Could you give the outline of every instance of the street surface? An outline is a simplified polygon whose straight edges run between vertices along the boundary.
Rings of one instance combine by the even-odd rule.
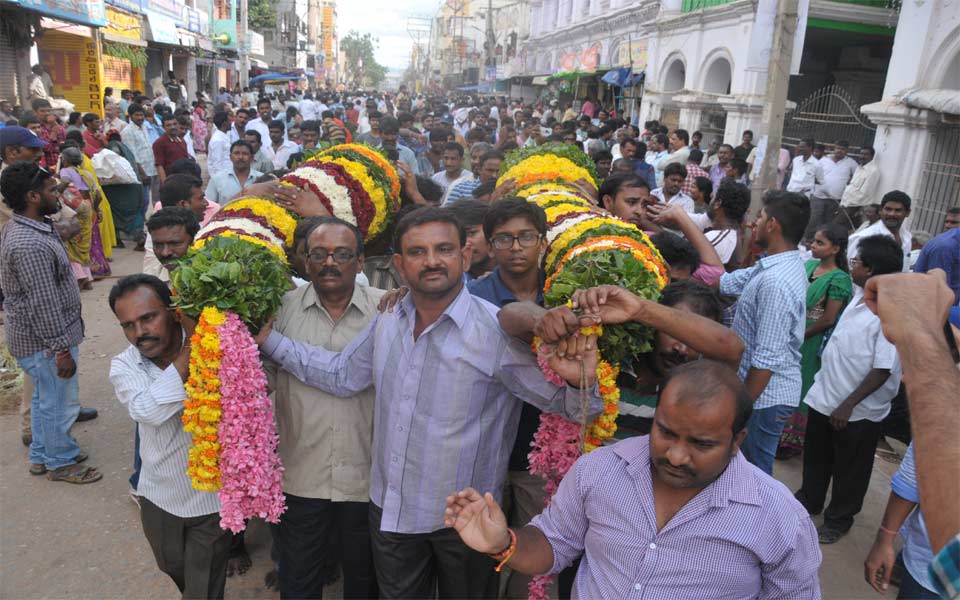
[[[128,345],[107,304],[107,295],[116,277],[140,271],[143,254],[134,252],[129,249],[115,250],[112,266],[114,278],[95,283],[94,290],[81,293],[87,336],[79,351],[81,404],[99,409],[100,417],[76,426],[73,433],[90,457],[88,464],[96,467],[105,475],[100,482],[79,486],[54,482],[28,474],[27,449],[20,444],[18,407],[19,396],[0,398],[0,599],[168,599],[178,596],[174,584],[157,568],[140,526],[138,510],[128,496],[128,480],[132,467],[134,424],[115,398],[108,377],[110,359]],[[865,505],[850,533],[833,546],[821,546],[824,555],[820,575],[824,599],[868,599],[881,598],[863,580],[863,561],[870,547],[889,492],[889,480],[897,466],[877,458]],[[273,567],[269,561],[270,535],[266,526],[258,520],[249,526],[246,541],[254,566],[245,574],[227,579],[226,598],[279,598],[279,592],[265,590],[264,575]],[[792,490],[800,484],[800,460],[776,463],[776,476]],[[337,585],[326,597],[339,597]],[[894,598],[897,590],[893,586],[885,597]]]

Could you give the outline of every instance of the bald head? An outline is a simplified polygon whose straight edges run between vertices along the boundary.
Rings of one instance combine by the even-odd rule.
[[[716,360],[702,359],[681,365],[671,370],[662,388],[662,395],[669,387],[671,391],[670,397],[678,404],[692,403],[700,406],[730,404],[732,434],[736,435],[744,428],[752,413],[753,401],[737,374],[727,365]]]

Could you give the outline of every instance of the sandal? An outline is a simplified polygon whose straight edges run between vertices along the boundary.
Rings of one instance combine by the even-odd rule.
[[[29,470],[30,474],[36,476],[43,475],[48,472],[45,465],[41,463],[31,463],[31,466]],[[86,453],[81,450],[75,458],[75,462],[78,464],[86,461],[89,457]]]
[[[92,467],[85,467],[78,465],[70,465],[52,471],[48,471],[46,476],[49,481],[62,481],[75,484],[86,484],[98,481],[102,478],[102,474]]]
[[[818,540],[820,544],[828,545],[836,542],[841,538],[845,536],[847,532],[821,526],[818,532]]]

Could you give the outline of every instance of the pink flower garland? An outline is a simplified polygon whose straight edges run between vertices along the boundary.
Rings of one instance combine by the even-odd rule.
[[[275,428],[272,405],[267,393],[267,381],[260,362],[258,349],[246,325],[231,311],[219,330],[222,354],[220,367],[222,419],[218,429],[221,447],[220,466],[223,483],[218,495],[221,505],[221,527],[236,532],[244,530],[246,519],[256,515],[276,524],[285,508],[281,482],[282,467],[277,452],[278,438]]]

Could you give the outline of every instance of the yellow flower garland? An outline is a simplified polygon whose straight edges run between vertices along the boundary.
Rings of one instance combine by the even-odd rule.
[[[529,184],[519,189],[514,193],[517,197],[528,198],[542,194],[556,193],[573,194],[582,199],[582,192],[574,186],[566,183],[556,182],[557,183],[546,182],[536,184]]]
[[[548,224],[554,223],[559,216],[570,213],[581,213],[590,212],[593,210],[590,206],[583,204],[564,203],[544,208],[546,215],[546,220]]]
[[[189,376],[185,386],[187,393],[182,421],[186,432],[192,434],[193,442],[189,450],[188,468],[187,473],[191,478],[193,487],[200,491],[219,491],[221,484],[219,465],[220,447],[218,435],[218,425],[221,419],[219,367],[222,355],[218,329],[226,320],[226,314],[215,307],[205,307],[201,314],[191,341]]]
[[[363,155],[382,169],[390,181],[392,199],[397,205],[401,186],[401,183],[395,167],[386,160],[383,155],[369,147],[362,144],[342,144],[333,147],[321,153],[320,156],[329,156],[331,149],[344,150],[351,150]]]
[[[588,219],[571,227],[563,232],[551,243],[544,262],[544,270],[549,273],[553,272],[553,266],[561,251],[565,252],[569,243],[591,229],[607,224],[611,224],[625,227],[627,225],[622,221],[616,218],[602,217],[598,216],[597,218]]]
[[[239,234],[231,230],[220,231],[216,236],[207,237],[198,240],[191,246],[193,250],[198,250],[204,247],[208,241],[217,237],[236,237],[243,240],[260,246],[268,249],[284,262],[285,265],[289,262],[283,249],[261,239],[256,237],[244,234]]]
[[[283,235],[285,245],[289,247],[292,243],[294,233],[297,223],[288,211],[265,199],[247,198],[235,201],[224,207],[223,211],[229,212],[237,210],[248,209],[258,216],[265,219]]]
[[[572,183],[584,178],[593,184],[593,179],[589,172],[568,159],[551,155],[533,155],[518,163],[504,173],[497,181],[498,186],[510,180],[516,180],[521,183],[529,176],[541,174],[550,174]]]
[[[343,167],[347,173],[357,180],[369,195],[375,209],[375,213],[367,231],[367,237],[371,239],[383,231],[388,212],[388,204],[382,188],[368,175],[366,167],[360,163],[342,158],[322,157],[323,161],[337,164]]]

